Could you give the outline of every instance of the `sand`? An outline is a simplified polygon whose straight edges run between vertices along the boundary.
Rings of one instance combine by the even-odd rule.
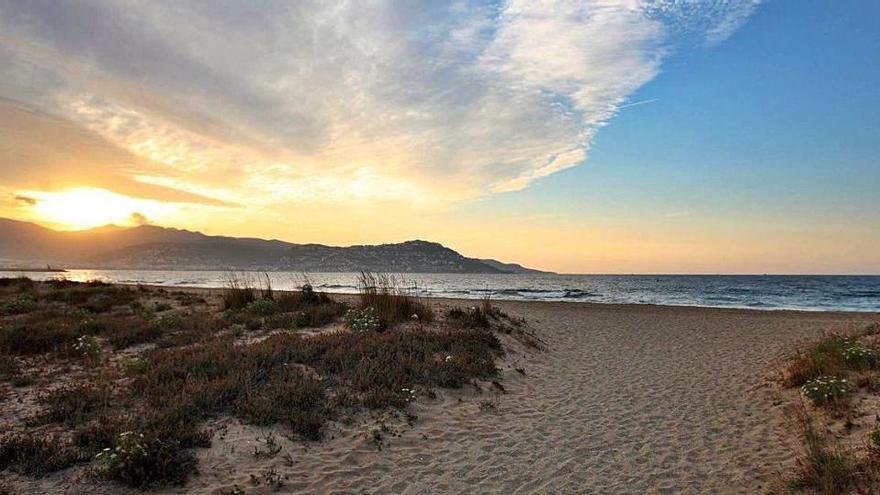
[[[525,319],[548,346],[544,351],[532,349],[506,335],[503,340],[509,352],[502,362],[501,388],[487,382],[455,391],[439,390],[436,398],[421,397],[412,405],[409,419],[401,414],[364,415],[331,425],[323,442],[310,443],[288,440],[282,427],[258,428],[230,419],[214,420],[215,437],[212,447],[197,451],[200,473],[185,486],[162,490],[168,493],[228,493],[236,485],[248,493],[371,493],[760,493],[774,490],[794,461],[798,440],[788,426],[775,376],[783,360],[799,343],[819,337],[823,332],[857,330],[880,320],[880,314],[822,313],[533,302],[495,302],[506,312]],[[28,485],[36,491],[119,493],[123,487],[104,483],[98,486],[76,474],[66,474]],[[272,434],[280,450],[273,453],[264,440]],[[470,305],[474,303],[437,300],[436,304]]]
[[[532,351],[508,339],[512,351],[503,363],[503,393],[494,387],[442,393],[435,399],[421,398],[412,409],[418,418],[411,427],[399,419],[385,418],[391,432],[384,432],[381,451],[371,435],[384,418],[370,418],[352,425],[337,425],[323,443],[306,446],[281,438],[283,430],[260,430],[227,420],[213,447],[200,453],[202,475],[178,492],[213,493],[237,484],[250,493],[255,490],[249,476],[279,475],[285,493],[754,493],[774,490],[783,472],[792,465],[798,442],[788,426],[773,377],[783,357],[799,343],[830,331],[858,330],[879,319],[880,315],[758,311],[618,305],[500,302],[503,310],[526,318],[548,345],[545,352]],[[283,451],[271,459],[254,457],[257,435],[275,431]]]

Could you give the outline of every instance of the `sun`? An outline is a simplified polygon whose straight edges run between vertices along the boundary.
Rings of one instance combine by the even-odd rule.
[[[110,224],[123,226],[135,223],[133,219],[153,218],[163,209],[161,204],[155,201],[134,198],[103,189],[84,187],[55,192],[27,192],[27,196],[36,200],[31,207],[31,213],[36,220],[51,224],[65,230],[82,230]]]

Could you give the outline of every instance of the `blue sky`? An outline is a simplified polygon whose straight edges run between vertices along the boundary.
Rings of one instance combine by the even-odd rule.
[[[564,272],[723,273],[880,273],[880,165],[880,98],[880,5],[874,2],[631,0],[543,0],[404,2],[171,1],[0,1],[0,214],[65,229],[148,222],[215,233],[334,244],[395,242],[415,238],[437,240],[470,255],[495,257]]]
[[[806,230],[823,237],[830,227],[850,225],[858,234],[848,232],[849,242],[862,233],[876,237],[880,219],[880,2],[764,2],[740,29],[719,45],[679,49],[665,61],[661,73],[630,96],[630,102],[641,103],[624,109],[598,132],[585,164],[542,179],[529,189],[489,199],[479,206],[498,215],[525,204],[536,214],[561,216],[573,222],[642,226],[647,219],[674,224],[693,223],[696,229],[705,223],[765,225],[770,228]],[[868,265],[863,270],[875,273],[880,267]],[[747,237],[743,242],[760,242]]]
[[[753,208],[795,206],[799,214],[812,207],[852,214],[880,212],[880,68],[880,2],[797,2],[770,2],[762,5],[746,25],[720,45],[678,52],[666,62],[660,75],[629,97],[632,102],[651,102],[624,109],[598,133],[585,166],[571,169],[542,180],[542,185],[516,195],[559,208],[571,200],[588,209],[599,201],[653,209],[664,204],[670,212],[726,206],[747,211]]]

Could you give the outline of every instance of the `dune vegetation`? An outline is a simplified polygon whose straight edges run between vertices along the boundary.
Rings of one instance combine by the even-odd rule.
[[[66,281],[34,282],[26,278],[0,280],[0,381],[6,401],[13,397],[30,407],[9,408],[2,414],[6,430],[0,438],[0,470],[36,478],[74,466],[83,467],[98,482],[119,482],[136,488],[183,483],[197,471],[196,450],[211,445],[212,432],[203,426],[210,418],[231,417],[252,425],[280,425],[302,442],[319,442],[329,421],[361,411],[394,409],[406,411],[411,402],[439,387],[457,388],[476,380],[498,380],[497,358],[505,352],[497,335],[521,324],[484,304],[479,310],[457,309],[437,317],[429,304],[411,295],[388,276],[364,273],[360,296],[347,303],[315,290],[306,281],[298,291],[282,292],[232,275],[227,288],[217,293],[176,291],[144,286],[121,287],[98,282],[78,283]]]
[[[795,430],[799,435],[802,447],[795,471],[788,476],[786,485],[792,491],[830,494],[847,493],[875,493],[880,485],[880,426],[876,414],[876,407],[880,400],[880,326],[873,324],[861,331],[849,334],[830,334],[795,351],[786,364],[781,375],[781,382],[784,388],[798,392],[790,407]]]

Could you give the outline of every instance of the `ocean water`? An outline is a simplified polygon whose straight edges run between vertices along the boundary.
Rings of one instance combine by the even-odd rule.
[[[426,297],[447,297],[477,299],[488,297],[501,300],[524,300],[671,305],[742,308],[769,310],[779,309],[880,312],[880,276],[769,276],[747,275],[556,275],[534,274],[404,274],[398,276],[404,286],[415,294]],[[124,284],[152,284],[170,287],[225,287],[230,272],[214,271],[70,270],[63,274],[34,272],[22,274],[38,280],[62,276],[71,280],[82,281],[95,279]],[[356,293],[358,273],[310,273],[306,276],[317,290],[341,293]],[[299,287],[304,279],[302,273],[272,272],[269,276],[274,289],[291,289]],[[255,281],[263,275],[255,273],[241,274]],[[17,274],[7,272],[1,276],[13,276]]]

